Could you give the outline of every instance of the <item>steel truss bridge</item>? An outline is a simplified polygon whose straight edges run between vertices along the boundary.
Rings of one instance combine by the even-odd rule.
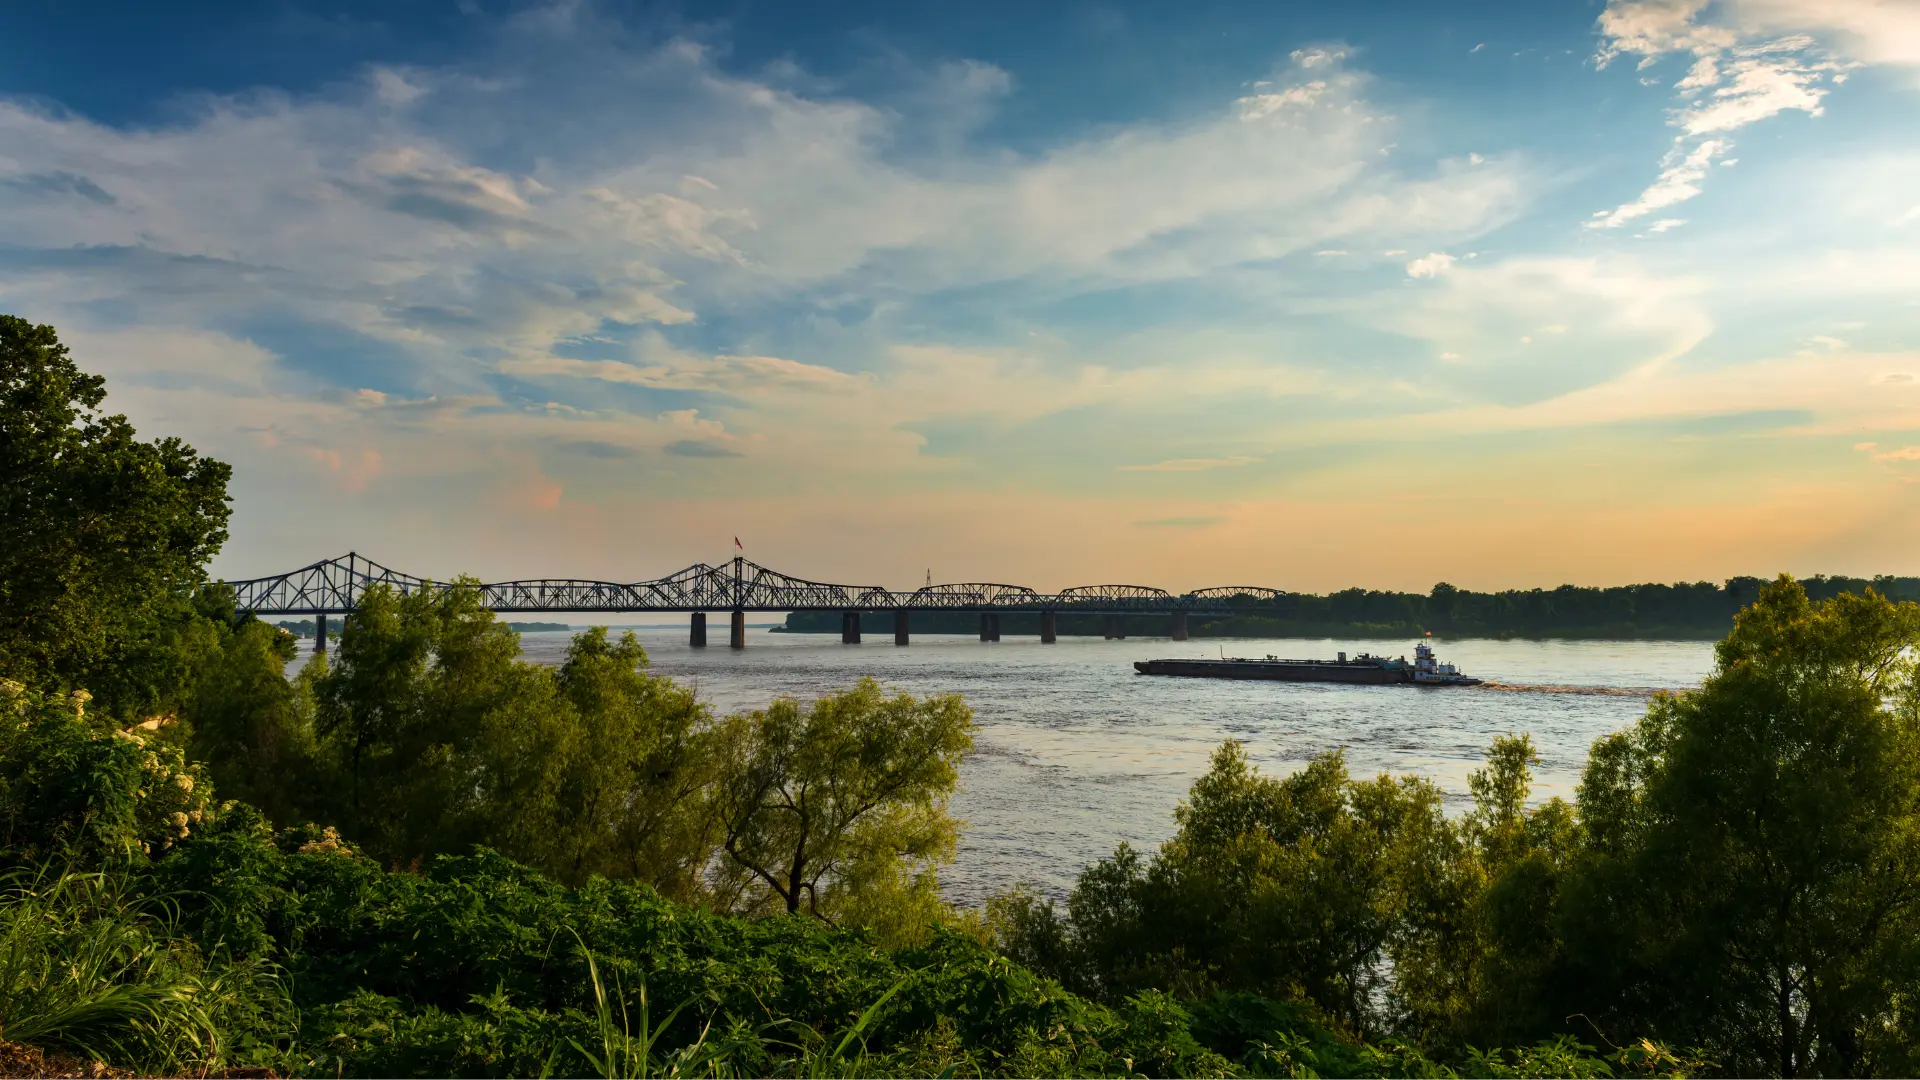
[[[998,614],[1016,612],[1041,614],[1041,639],[1052,641],[1057,613],[1107,615],[1115,627],[1121,615],[1169,614],[1172,636],[1184,640],[1188,614],[1227,614],[1270,605],[1282,595],[1281,590],[1251,586],[1223,586],[1179,594],[1139,585],[1088,585],[1045,594],[1023,586],[995,583],[954,583],[896,592],[879,586],[833,584],[795,577],[738,557],[720,565],[698,564],[659,579],[627,583],[579,579],[529,579],[493,583],[443,582],[398,572],[351,552],[346,557],[324,560],[281,575],[232,582],[238,610],[258,615],[315,615],[323,626],[327,614],[351,615],[369,590],[382,586],[402,596],[465,587],[476,589],[484,606],[501,613],[562,612],[683,612],[693,614],[693,645],[705,645],[705,613],[733,612],[735,648],[743,645],[744,612],[827,610],[843,611],[843,640],[858,642],[860,613],[891,613],[897,642],[906,643],[908,613],[918,611],[980,612],[982,640],[998,640]]]

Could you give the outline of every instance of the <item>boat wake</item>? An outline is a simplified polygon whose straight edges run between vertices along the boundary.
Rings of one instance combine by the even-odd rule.
[[[1509,684],[1493,681],[1483,681],[1476,689],[1483,691],[1511,693],[1529,693],[1624,697],[1650,697],[1657,693],[1675,691],[1652,687],[1610,687],[1563,685],[1539,685]]]

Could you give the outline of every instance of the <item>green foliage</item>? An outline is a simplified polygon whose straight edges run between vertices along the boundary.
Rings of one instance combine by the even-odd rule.
[[[0,862],[33,863],[56,858],[92,868],[162,853],[189,836],[211,813],[211,789],[201,768],[187,763],[178,747],[153,743],[139,733],[122,731],[87,716],[87,691],[52,698],[9,680],[0,680]]]
[[[1384,1031],[1393,1016],[1383,1008],[1391,970],[1403,945],[1419,940],[1433,902],[1426,889],[1449,874],[1459,844],[1442,815],[1438,790],[1421,780],[1351,780],[1339,752],[1320,757],[1291,777],[1271,780],[1250,767],[1237,743],[1227,743],[1177,812],[1180,831],[1149,860],[1126,848],[1086,871],[1070,898],[1063,926],[1048,906],[1028,904],[1002,917],[1017,933],[1008,943],[1014,954],[1054,972],[1076,988],[1109,1001],[1147,987],[1165,987],[1195,998],[1219,989],[1310,1001],[1338,1024],[1360,1035]]]
[[[172,707],[191,662],[177,639],[197,617],[189,600],[204,579],[203,566],[226,539],[228,466],[198,455],[177,438],[141,443],[124,416],[102,414],[104,380],[79,371],[51,327],[0,314],[0,677],[66,689],[86,688],[115,716],[145,715]]]
[[[873,928],[894,944],[923,940],[934,926],[954,919],[937,894],[936,865],[951,857],[958,826],[944,809],[970,738],[970,714],[957,697],[886,696],[871,680],[806,706],[783,698],[766,710],[717,722],[687,689],[645,672],[646,654],[630,633],[615,641],[601,628],[577,635],[559,669],[518,661],[517,637],[481,606],[478,590],[461,585],[404,596],[383,588],[368,590],[330,662],[282,692],[260,676],[271,653],[269,631],[243,627],[228,638],[222,663],[203,683],[195,744],[225,755],[242,789],[281,801],[279,763],[309,755],[303,698],[311,687],[318,759],[338,778],[305,806],[389,863],[403,864],[482,842],[571,884],[596,875],[645,882],[667,896],[740,912],[802,911],[829,921]]]
[[[1568,954],[1564,981],[1603,988],[1612,1017],[1673,1039],[1702,1045],[1733,1069],[1784,1074],[1911,1071],[1915,1066],[1915,994],[1920,987],[1920,700],[1913,649],[1920,644],[1920,606],[1851,594],[1817,604],[1786,578],[1766,588],[1719,647],[1716,671],[1696,693],[1657,699],[1637,726],[1596,745],[1580,793],[1580,815],[1590,837],[1590,856],[1570,877],[1561,923]]]
[[[276,820],[297,820],[311,813],[324,797],[316,744],[312,681],[325,667],[313,664],[290,682],[283,673],[294,655],[294,639],[284,631],[250,619],[237,625],[210,619],[196,627],[198,664],[192,690],[181,710],[191,758],[204,763],[221,792],[257,807]]]
[[[723,773],[715,795],[728,870],[721,882],[738,910],[806,912],[831,922],[845,919],[882,929],[890,941],[922,938],[940,916],[935,867],[953,853],[958,825],[946,814],[946,801],[956,784],[958,759],[971,747],[971,713],[956,694],[916,699],[909,695],[885,696],[876,682],[863,678],[852,690],[820,698],[805,710],[794,699],[778,699],[766,710],[731,718],[719,734]]]
[[[553,798],[515,803],[517,807],[549,806],[551,811],[525,820],[526,836],[545,838],[544,844],[527,843],[511,850],[564,881],[578,884],[593,874],[646,882],[668,896],[687,900],[702,895],[704,870],[716,843],[710,798],[718,767],[712,718],[689,689],[643,671],[648,657],[630,631],[611,642],[604,627],[577,634],[558,673],[559,692],[576,721],[564,743],[563,761],[553,775]],[[503,828],[495,836],[516,835]]]
[[[293,1021],[286,992],[269,965],[208,960],[198,945],[175,931],[167,903],[131,892],[132,880],[125,875],[41,870],[12,871],[0,884],[0,1030],[10,1040],[77,1052],[162,1075],[182,1075],[194,1068],[280,1063],[279,1040],[291,1034]]]

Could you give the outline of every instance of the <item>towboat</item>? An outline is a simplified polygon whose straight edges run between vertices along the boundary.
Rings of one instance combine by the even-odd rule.
[[[1363,653],[1351,659],[1342,651],[1335,660],[1283,659],[1270,655],[1263,658],[1169,659],[1138,661],[1133,665],[1140,674],[1195,677],[1360,684],[1409,684],[1426,687],[1479,685],[1482,680],[1461,674],[1455,665],[1439,663],[1429,643],[1423,641],[1415,645],[1413,662]]]

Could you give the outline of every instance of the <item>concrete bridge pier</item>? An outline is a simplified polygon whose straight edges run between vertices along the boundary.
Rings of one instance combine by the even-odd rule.
[[[692,648],[703,648],[707,646],[707,614],[703,612],[695,612],[691,614],[689,644]]]
[[[1057,616],[1055,612],[1049,610],[1041,612],[1040,618],[1040,639],[1042,644],[1054,644],[1057,640]]]
[[[906,608],[894,610],[894,642],[896,646],[907,646],[909,642],[909,614]]]
[[[1104,637],[1109,640],[1123,640],[1127,637],[1123,616],[1115,615],[1110,615],[1105,617]]]
[[[1000,630],[998,614],[991,612],[982,612],[981,619],[980,640],[984,642],[998,642],[1000,638]]]
[[[744,649],[746,645],[746,638],[745,615],[743,610],[737,609],[731,612],[730,647],[734,649]]]
[[[844,611],[842,621],[842,644],[861,644],[861,637],[860,613],[856,611]]]
[[[328,650],[327,639],[328,630],[326,613],[317,613],[315,619],[315,638],[314,653],[323,654]]]
[[[1171,623],[1170,638],[1175,641],[1185,641],[1189,639],[1188,620],[1188,613],[1184,611],[1176,611],[1171,614]]]

